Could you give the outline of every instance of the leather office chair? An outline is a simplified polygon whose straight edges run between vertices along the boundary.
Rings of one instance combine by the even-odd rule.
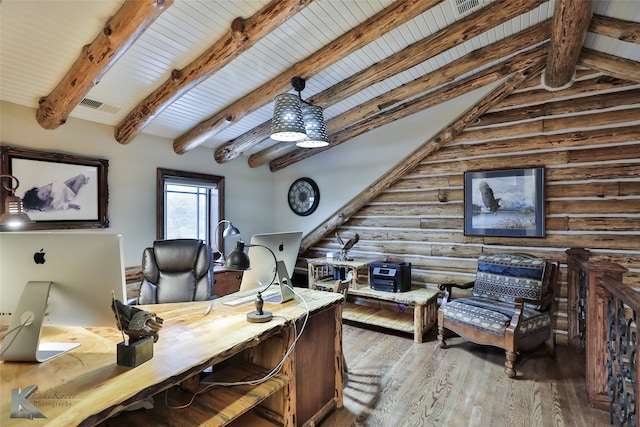
[[[154,241],[153,247],[147,248],[143,251],[142,264],[143,276],[138,303],[144,304],[196,301],[212,299],[213,291],[213,255],[210,247],[202,241],[197,239],[174,239]]]

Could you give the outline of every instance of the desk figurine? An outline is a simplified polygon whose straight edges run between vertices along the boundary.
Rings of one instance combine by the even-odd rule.
[[[342,261],[348,261],[353,260],[348,257],[348,252],[359,240],[359,234],[355,233],[353,237],[352,237],[345,243],[340,236],[338,232],[336,232],[336,237],[338,244],[342,246],[341,250],[335,259]]]
[[[134,367],[139,365],[149,360],[153,357],[153,345],[159,338],[158,334],[163,324],[163,319],[159,317],[154,313],[125,304],[113,297],[111,306],[117,321],[117,326],[123,335],[123,342],[119,343],[117,349],[117,361],[118,365]],[[129,337],[128,341],[124,338],[125,333]]]

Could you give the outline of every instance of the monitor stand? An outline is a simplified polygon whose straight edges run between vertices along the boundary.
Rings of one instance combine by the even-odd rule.
[[[79,346],[79,343],[39,343],[43,323],[47,307],[49,293],[52,282],[44,281],[30,281],[25,286],[16,309],[11,318],[11,322],[7,333],[4,338],[0,354],[0,360],[20,362],[43,362],[67,352]]]

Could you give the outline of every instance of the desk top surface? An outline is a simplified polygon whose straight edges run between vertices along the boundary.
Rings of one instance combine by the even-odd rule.
[[[439,295],[440,291],[424,288],[413,288],[409,291],[403,292],[390,292],[375,290],[367,286],[356,289],[349,288],[348,293],[352,295],[375,298],[377,299],[391,301],[408,304],[425,304]]]
[[[259,324],[246,322],[246,313],[254,309],[253,302],[232,306],[223,305],[224,301],[232,299],[247,293],[231,294],[213,301],[213,309],[207,316],[203,315],[210,301],[143,306],[165,320],[154,348],[154,358],[135,368],[116,365],[116,344],[122,341],[121,333],[115,328],[68,328],[46,327],[41,342],[76,341],[81,343],[80,347],[44,363],[0,363],[0,426],[23,425],[27,422],[29,426],[58,425],[62,426],[92,424],[120,411],[120,404],[141,400],[202,371],[206,367],[219,362],[281,331],[292,321],[304,318],[306,313],[303,297],[311,314],[342,302],[342,295],[297,288],[295,300],[282,304],[265,302],[265,310],[273,311],[274,317],[270,322]],[[37,384],[37,391],[27,399],[48,418],[29,420],[10,417],[12,389],[22,389]]]
[[[361,259],[341,260],[334,258],[321,257],[307,260],[308,264],[317,266],[318,265],[323,265],[344,266],[356,268],[360,268],[368,266],[373,260],[367,259]]]

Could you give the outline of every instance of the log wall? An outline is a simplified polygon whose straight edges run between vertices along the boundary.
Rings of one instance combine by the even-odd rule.
[[[525,252],[549,258],[561,264],[561,293],[558,299],[557,337],[560,344],[567,344],[567,279],[566,250],[575,246],[591,250],[593,260],[603,259],[617,263],[630,270],[624,277],[625,285],[640,289],[640,86],[587,70],[579,70],[571,88],[547,92],[536,78],[488,112],[452,142],[430,156],[350,218],[338,231],[344,238],[359,233],[361,239],[349,254],[354,257],[412,262],[412,284],[435,289],[439,282],[470,282],[474,277],[477,256],[483,252]],[[463,172],[530,167],[545,167],[545,206],[546,236],[542,238],[479,237],[464,235]],[[337,251],[339,247],[332,233],[307,250],[299,260],[298,269],[306,268],[306,259]]]

